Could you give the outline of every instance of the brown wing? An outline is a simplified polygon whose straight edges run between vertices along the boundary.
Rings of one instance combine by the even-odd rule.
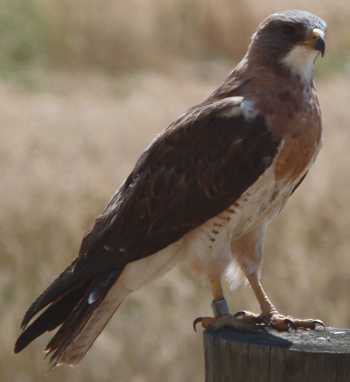
[[[20,351],[42,333],[61,327],[47,346],[53,364],[63,361],[75,363],[81,359],[111,316],[104,315],[103,322],[93,333],[84,337],[88,341],[78,345],[77,352],[66,350],[83,331],[89,320],[121,273],[128,262],[150,255],[176,241],[188,232],[229,207],[269,166],[276,155],[280,142],[271,133],[262,116],[247,120],[242,115],[237,99],[230,98],[207,105],[197,106],[168,128],[143,154],[130,175],[107,206],[102,216],[97,219],[93,228],[83,240],[79,257],[49,285],[47,289],[33,302],[25,314],[22,323],[23,331],[16,342],[15,351]],[[33,317],[46,307],[45,311],[28,326]]]
[[[81,253],[89,256],[108,252],[113,254],[116,264],[120,265],[152,254],[176,241],[188,232],[226,209],[269,167],[277,152],[280,141],[272,135],[263,117],[259,115],[247,120],[241,112],[236,97],[226,99],[207,105],[203,105],[192,109],[167,129],[164,134],[157,138],[141,156],[131,174],[107,206],[104,212],[96,221],[95,225],[82,242]]]

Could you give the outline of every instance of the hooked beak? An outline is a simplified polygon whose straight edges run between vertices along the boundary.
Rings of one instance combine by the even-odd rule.
[[[306,41],[305,42],[306,45],[310,47],[310,48],[320,52],[322,57],[324,56],[326,47],[325,40],[325,32],[317,28],[314,28],[310,33]]]

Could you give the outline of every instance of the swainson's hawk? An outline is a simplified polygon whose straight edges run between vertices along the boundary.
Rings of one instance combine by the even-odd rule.
[[[67,269],[35,300],[26,313],[22,322],[23,331],[16,343],[15,351],[19,352],[42,333],[60,328],[46,347],[54,365],[61,363],[76,364],[81,360],[117,309],[129,294],[169,270],[182,259],[188,260],[195,270],[206,275],[212,287],[214,318],[199,318],[204,327],[219,327],[227,324],[236,327],[247,324],[268,325],[284,331],[290,326],[313,329],[319,320],[296,320],[279,314],[264,290],[259,277],[264,237],[268,223],[281,211],[288,199],[305,177],[320,150],[321,132],[320,109],[313,81],[314,65],[317,57],[324,54],[326,23],[318,17],[305,11],[294,10],[274,14],[265,19],[254,34],[246,54],[221,85],[205,100],[182,115],[151,143],[140,157],[131,173],[117,191],[82,242],[79,255]],[[221,286],[223,275],[228,274],[233,285],[236,272],[227,272],[234,267],[239,267],[248,280],[261,306],[261,316],[242,311],[237,317],[229,315]],[[31,324],[34,316],[46,308]]]

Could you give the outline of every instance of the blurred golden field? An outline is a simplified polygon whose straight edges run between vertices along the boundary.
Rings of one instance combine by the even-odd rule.
[[[82,236],[122,180],[127,175],[144,146],[179,114],[205,97],[223,78],[244,51],[257,22],[274,10],[300,7],[316,12],[329,22],[328,54],[320,64],[318,86],[324,118],[324,147],[312,172],[289,203],[283,214],[271,227],[266,249],[264,279],[275,303],[282,311],[304,317],[315,316],[334,326],[350,326],[349,290],[350,282],[350,174],[349,92],[350,86],[350,33],[347,24],[350,14],[350,7],[346,1],[273,1],[259,2],[239,0],[135,0],[123,1],[71,0],[2,0],[0,12],[0,167],[1,172],[0,225],[0,304],[1,318],[0,341],[0,380],[15,382],[66,381],[194,382],[203,380],[202,336],[192,332],[192,318],[210,313],[210,294],[206,285],[192,278],[186,268],[175,270],[132,296],[121,308],[80,366],[74,369],[63,367],[50,372],[42,358],[42,349],[49,337],[39,339],[27,351],[15,356],[12,349],[24,310],[33,299],[77,253]],[[257,306],[249,288],[242,288],[228,298],[233,311],[244,309],[256,310]]]

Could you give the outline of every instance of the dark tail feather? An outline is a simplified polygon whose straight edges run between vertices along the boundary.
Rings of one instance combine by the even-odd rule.
[[[76,364],[86,353],[99,333],[92,339],[88,339],[90,343],[88,348],[87,348],[82,355],[82,349],[84,346],[79,345],[79,354],[75,354],[75,352],[70,352],[69,356],[64,359],[64,354],[66,350],[73,342],[83,330],[86,325],[93,314],[105,298],[108,291],[118,278],[121,272],[114,271],[106,275],[101,275],[89,288],[79,303],[70,314],[58,331],[48,344],[45,350],[50,357],[50,361],[53,366],[55,366],[61,363]]]
[[[35,339],[47,331],[51,331],[63,323],[79,300],[84,296],[86,285],[81,287],[76,289],[65,295],[50,306],[22,333],[16,342],[14,352],[18,353],[31,343]]]
[[[94,280],[95,276],[108,273],[112,269],[116,269],[115,260],[115,256],[107,254],[103,254],[103,262],[98,255],[91,254],[90,256],[80,256],[74,260],[72,264],[61,273],[39,297],[34,301],[25,314],[21,324],[22,329],[25,329],[28,324],[36,314],[48,305],[54,302],[68,292],[79,287],[84,283]],[[119,268],[122,270],[123,266]]]
[[[15,352],[19,352],[36,338],[45,332],[60,327],[58,331],[48,344],[46,350],[54,367],[60,363],[75,364],[84,356],[120,304],[125,294],[122,290],[119,297],[104,302],[107,293],[119,277],[121,270],[114,270],[96,275],[91,279],[77,285],[61,275],[33,304],[27,312],[23,321],[25,326],[35,314],[45,306],[50,305],[20,336],[16,342]],[[66,288],[56,282],[61,279]],[[73,283],[73,289],[67,290]],[[103,305],[99,311],[99,305]],[[51,287],[55,284],[55,288]]]
[[[75,261],[51,283],[49,287],[42,293],[39,296],[31,305],[25,314],[21,324],[21,328],[25,329],[28,324],[35,315],[45,307],[59,298],[69,290],[74,287],[81,282],[76,276],[74,271]]]

